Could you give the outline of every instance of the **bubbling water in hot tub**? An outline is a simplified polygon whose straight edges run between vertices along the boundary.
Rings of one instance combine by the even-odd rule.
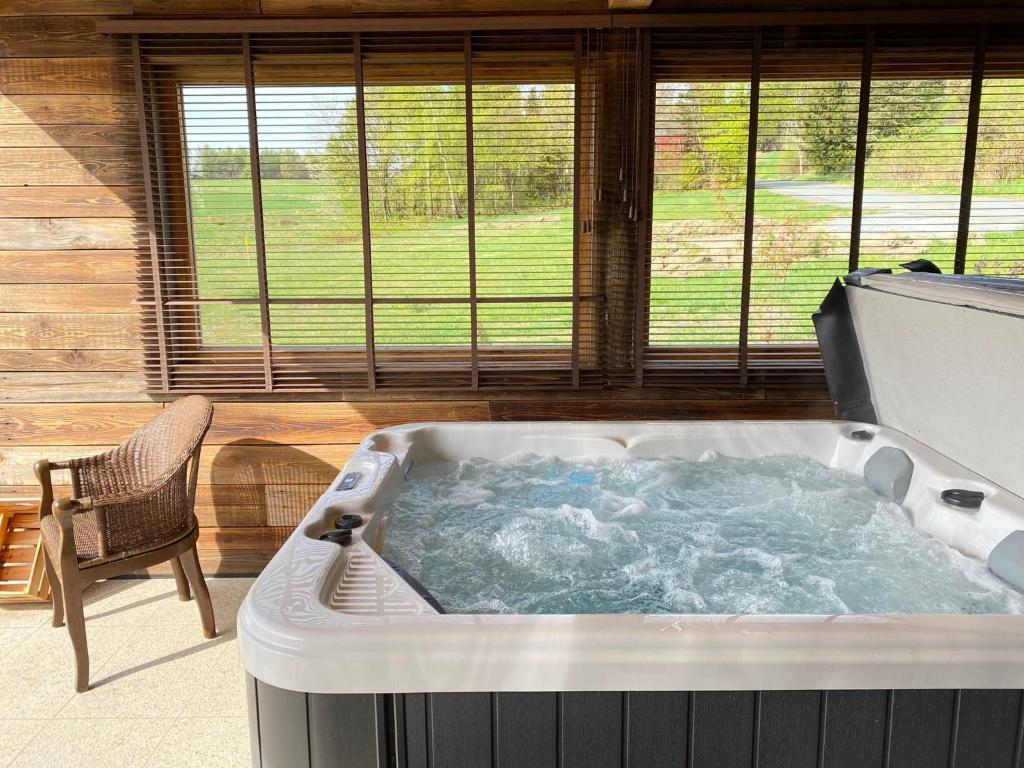
[[[794,455],[744,459],[707,455],[698,461],[597,458],[570,460],[520,453],[497,462],[479,459],[418,465],[411,483],[392,505],[383,554],[426,585],[448,612],[538,614],[628,613],[769,614],[899,613],[1024,613],[1024,596],[989,572],[986,566],[915,529],[901,508],[877,495],[860,477]]]

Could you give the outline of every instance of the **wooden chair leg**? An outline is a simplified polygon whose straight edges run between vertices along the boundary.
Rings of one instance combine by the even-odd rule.
[[[191,597],[188,580],[183,569],[180,557],[175,557],[171,559],[171,564],[177,586],[177,590],[179,601],[189,601]]]
[[[204,635],[208,640],[216,636],[215,619],[211,599],[202,572],[197,550],[194,546],[184,553],[179,558],[195,595],[200,612]]]
[[[76,690],[81,693],[89,690],[89,657],[86,634],[82,594],[78,574],[64,574],[61,583],[66,621],[76,660]]]
[[[52,627],[61,627],[64,623],[64,610],[62,590],[62,586],[57,574],[56,569],[44,547],[43,549],[43,557],[45,573],[49,584],[52,603]]]

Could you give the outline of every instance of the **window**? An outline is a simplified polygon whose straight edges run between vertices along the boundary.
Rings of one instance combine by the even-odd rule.
[[[156,167],[150,170],[159,199],[155,215],[168,235],[159,240],[163,389],[265,390],[392,386],[477,386],[525,379],[543,385],[578,386],[579,368],[594,356],[580,351],[594,340],[579,331],[595,298],[581,278],[592,266],[578,220],[582,195],[594,195],[591,160],[580,148],[592,131],[592,104],[580,105],[581,79],[590,67],[584,36],[570,30],[545,33],[298,36],[257,35],[195,41],[154,38],[139,45],[150,105],[147,130]]]
[[[1024,217],[1019,121],[1014,111],[1022,96],[1019,39],[990,46],[986,65],[984,39],[976,29],[930,30],[914,26],[871,32],[835,28],[738,30],[655,30],[652,34],[652,75],[655,95],[649,301],[644,376],[650,382],[715,381],[714,372],[732,374],[740,384],[790,376],[817,364],[812,315],[833,280],[857,266],[892,267],[917,259],[933,260],[944,272],[1021,273]],[[977,115],[977,157],[964,178],[971,138],[972,78],[980,61],[984,69]]]
[[[750,120],[752,58],[750,33],[726,31],[707,34],[657,32],[652,75],[655,79],[653,184],[650,267],[650,300],[645,368],[735,367],[740,336],[748,140]]]
[[[148,36],[136,38],[145,133],[153,282],[147,327],[153,385],[158,391],[265,392],[392,388],[551,389],[687,386],[758,388],[820,385],[822,378],[811,316],[834,279],[859,266],[891,267],[922,257],[949,271],[1024,276],[1024,56],[1019,29],[883,27],[581,29]]]
[[[987,274],[1024,279],[1024,53],[1009,34],[993,31],[988,45],[979,108],[976,159],[974,169],[969,234],[965,257],[965,271],[969,274]]]
[[[774,349],[813,345],[816,340],[811,317],[837,275],[847,273],[849,261],[853,179],[860,83],[858,79],[827,79],[815,70],[821,63],[813,61],[788,67],[783,79],[762,79],[758,117],[758,144],[748,336],[752,356],[769,360]]]
[[[732,79],[709,82],[662,82],[657,84],[651,267],[650,345],[675,346],[737,347],[739,334],[747,144],[750,103],[750,81]]]
[[[960,45],[949,45],[939,51],[922,49],[916,30],[898,30],[880,35],[875,50],[867,131],[866,162],[859,262],[865,266],[891,267],[920,258],[932,260],[945,272],[953,272],[959,219],[975,34],[970,31]]]

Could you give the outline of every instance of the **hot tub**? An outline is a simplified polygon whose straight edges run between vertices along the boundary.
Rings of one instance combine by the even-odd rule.
[[[265,766],[751,766],[859,766],[1018,765],[1024,726],[1024,616],[1011,614],[607,615],[441,614],[424,588],[382,559],[391,502],[424,467],[441,460],[502,459],[521,452],[577,457],[696,460],[710,451],[739,459],[791,453],[860,476],[902,507],[914,527],[970,557],[991,563],[1003,578],[1019,582],[1018,563],[1024,556],[1024,462],[1017,443],[1024,407],[1012,382],[1024,381],[1024,307],[1016,283],[857,273],[831,293],[818,322],[829,381],[839,414],[859,420],[768,422],[627,422],[414,424],[383,430],[369,436],[254,584],[239,614],[239,646],[249,685],[254,764]],[[345,514],[362,517],[348,544],[319,540]],[[981,495],[980,507],[943,493],[952,489]]]

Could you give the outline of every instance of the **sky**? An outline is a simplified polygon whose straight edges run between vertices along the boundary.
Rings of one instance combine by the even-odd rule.
[[[331,116],[344,110],[356,95],[352,86],[259,86],[255,89],[260,148],[290,148],[302,151],[322,149],[333,130]],[[190,149],[206,146],[219,147],[249,147],[245,90],[243,86],[187,86],[181,89],[187,142]]]

